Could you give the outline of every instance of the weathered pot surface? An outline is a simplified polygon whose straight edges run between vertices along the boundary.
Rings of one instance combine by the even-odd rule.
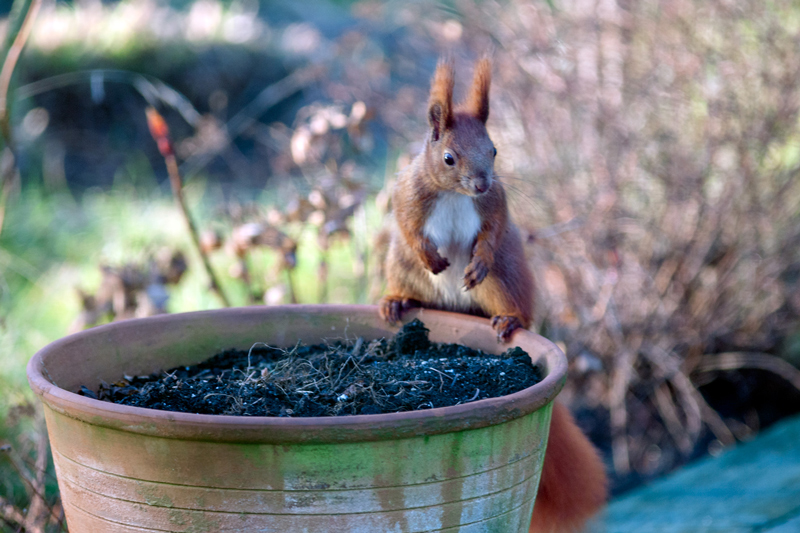
[[[140,375],[175,366],[195,364],[227,348],[247,349],[256,341],[278,346],[348,337],[379,338],[398,331],[384,323],[373,306],[300,306],[238,308],[154,317],[115,323],[68,336],[40,350],[27,365],[31,388],[42,397],[60,488],[70,530],[79,532],[178,531],[324,531],[328,532],[527,531],[545,448],[552,400],[564,384],[567,361],[555,345],[531,332],[519,331],[510,343],[524,348],[547,371],[543,382],[512,395],[450,407],[394,414],[309,418],[244,417],[167,412],[119,405],[79,396],[72,390],[118,380],[123,374]],[[456,342],[497,354],[510,346],[498,344],[487,320],[439,311],[421,310],[406,314],[405,320],[420,317],[436,342]]]

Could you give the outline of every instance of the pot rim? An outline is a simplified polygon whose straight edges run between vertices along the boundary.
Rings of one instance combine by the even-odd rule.
[[[62,388],[51,381],[44,361],[77,343],[114,332],[147,330],[155,326],[163,330],[187,325],[196,320],[222,317],[227,319],[266,317],[274,313],[316,315],[340,315],[349,319],[360,318],[371,321],[379,315],[377,306],[359,305],[301,304],[297,305],[238,307],[182,313],[127,320],[95,327],[64,337],[39,350],[28,362],[27,371],[30,386],[49,409],[72,418],[98,426],[158,437],[206,441],[274,444],[356,442],[399,439],[473,429],[499,424],[521,417],[549,404],[561,390],[566,379],[567,361],[560,349],[550,341],[527,330],[517,330],[511,342],[502,348],[523,344],[541,349],[530,355],[546,364],[547,376],[533,387],[503,397],[480,400],[460,405],[417,411],[382,414],[329,417],[256,417],[186,413],[127,406],[85,397]],[[441,327],[449,325],[468,330],[486,330],[486,334],[494,334],[487,319],[450,312],[426,309],[405,313],[404,322],[423,315],[433,317]]]

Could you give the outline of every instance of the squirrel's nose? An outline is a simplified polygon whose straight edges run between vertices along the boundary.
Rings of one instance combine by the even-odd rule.
[[[483,174],[478,174],[473,181],[473,186],[476,193],[481,194],[485,193],[491,185],[491,180],[488,176]]]

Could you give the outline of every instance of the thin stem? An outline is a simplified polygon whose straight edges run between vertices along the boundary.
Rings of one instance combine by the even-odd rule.
[[[8,114],[8,92],[12,76],[17,63],[26,42],[29,36],[35,19],[43,0],[32,0],[24,19],[17,34],[8,50],[0,75],[0,127],[3,136],[8,144],[11,144],[11,135]]]
[[[293,272],[293,268],[286,268],[287,277],[290,300],[290,303],[294,304],[298,303],[296,292],[294,279]]]
[[[12,76],[20,55],[29,36],[38,11],[41,6],[42,0],[32,0],[18,32],[10,46],[0,73],[0,133],[5,141],[6,146],[8,150],[0,156],[0,159],[10,158],[0,171],[0,232],[2,232],[7,200],[16,171],[17,158],[15,153],[10,123],[8,107],[8,93]],[[9,20],[9,31],[11,31],[11,25]]]
[[[183,194],[182,180],[175,156],[171,153],[164,155],[173,194],[180,208],[191,237],[194,247],[201,257],[204,268],[210,281],[211,289],[218,295],[224,306],[230,307],[230,301],[222,290],[217,278],[211,266],[210,261],[200,244],[199,234],[187,208]]]
[[[730,352],[713,355],[705,355],[693,372],[698,373],[738,370],[745,368],[758,369],[768,371],[783,378],[793,385],[796,389],[800,390],[800,371],[789,363],[778,357],[763,353],[751,352]]]

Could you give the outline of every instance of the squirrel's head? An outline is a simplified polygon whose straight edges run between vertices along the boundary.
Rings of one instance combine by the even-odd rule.
[[[485,58],[477,63],[473,80],[467,99],[455,109],[453,105],[454,69],[451,61],[439,61],[432,83],[428,111],[428,118],[431,128],[426,147],[426,162],[431,176],[442,188],[473,196],[485,193],[492,185],[494,178],[494,159],[497,153],[485,127],[489,112],[489,91],[491,80],[491,62]]]

